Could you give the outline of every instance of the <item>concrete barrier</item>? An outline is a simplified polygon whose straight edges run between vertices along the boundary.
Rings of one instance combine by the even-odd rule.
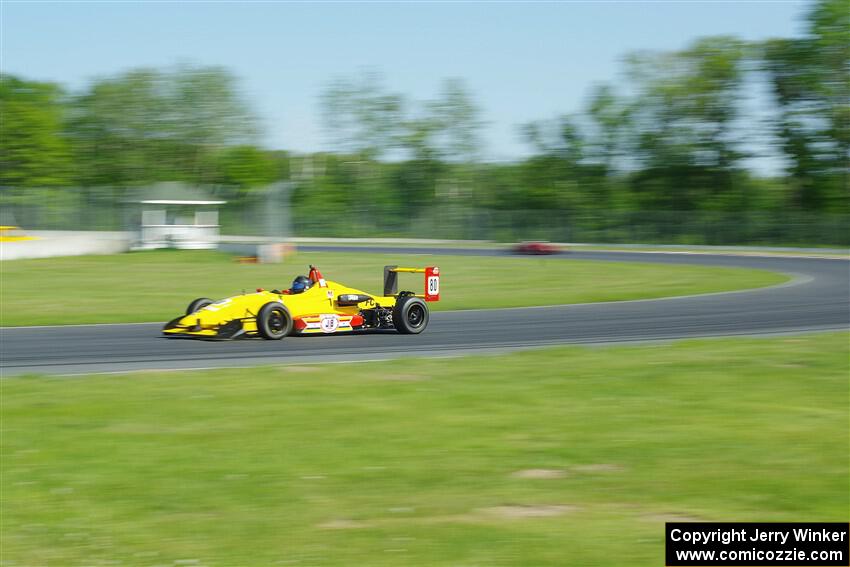
[[[42,258],[65,256],[113,254],[129,251],[133,233],[123,232],[77,231],[27,231],[27,235],[36,237],[32,240],[5,242],[0,242],[0,261],[21,259]]]

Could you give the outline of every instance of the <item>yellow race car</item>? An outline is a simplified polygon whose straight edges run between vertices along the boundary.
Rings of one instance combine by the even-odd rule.
[[[278,340],[292,334],[327,334],[347,332],[364,329],[394,329],[403,334],[418,334],[425,330],[429,321],[428,302],[439,300],[440,272],[438,267],[412,268],[384,266],[384,295],[374,295],[325,279],[317,268],[311,265],[309,275],[296,277],[290,289],[267,291],[259,287],[256,292],[234,296],[217,301],[204,297],[190,302],[185,314],[170,321],[163,327],[163,334],[170,337],[189,337],[211,339],[230,339],[259,336],[265,339]],[[398,292],[398,273],[425,273],[424,295],[408,291]]]

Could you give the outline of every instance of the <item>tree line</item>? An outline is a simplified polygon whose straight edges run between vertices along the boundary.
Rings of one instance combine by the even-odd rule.
[[[583,111],[517,126],[517,132],[529,149],[529,157],[508,162],[484,160],[484,119],[473,94],[461,79],[445,80],[435,100],[415,101],[386,88],[378,72],[366,72],[333,80],[321,94],[322,119],[332,150],[307,155],[267,149],[258,144],[261,122],[241,96],[235,77],[225,68],[184,66],[170,69],[140,69],[96,80],[80,92],[67,92],[59,85],[8,75],[0,75],[0,186],[24,196],[29,188],[131,187],[175,179],[209,187],[238,205],[249,202],[276,180],[293,181],[293,218],[340,219],[314,229],[344,233],[355,221],[393,231],[410,223],[443,221],[452,214],[470,218],[533,219],[548,215],[573,223],[605,223],[605,217],[635,220],[641,212],[708,219],[751,213],[774,219],[787,215],[850,215],[850,11],[843,0],[821,0],[810,7],[803,36],[752,42],[725,36],[700,38],[678,52],[635,52],[624,58],[625,81],[594,86]],[[751,158],[772,155],[774,174],[753,173]]]

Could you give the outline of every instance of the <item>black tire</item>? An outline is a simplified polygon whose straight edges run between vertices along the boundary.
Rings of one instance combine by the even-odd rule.
[[[290,314],[284,305],[278,302],[269,302],[262,307],[257,315],[256,320],[257,328],[260,335],[264,338],[270,340],[279,340],[289,335],[293,327],[293,322]]]
[[[213,300],[208,298],[199,298],[192,301],[188,306],[186,310],[186,315],[189,315],[213,303]]]
[[[392,316],[393,324],[398,332],[404,334],[418,334],[425,330],[429,321],[429,311],[424,299],[412,296],[405,296],[400,298],[393,309]]]

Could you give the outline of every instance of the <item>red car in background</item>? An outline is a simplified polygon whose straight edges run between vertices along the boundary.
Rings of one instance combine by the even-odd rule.
[[[527,241],[517,244],[513,249],[514,253],[518,254],[535,255],[546,255],[557,254],[561,252],[561,248],[551,243],[543,241]]]

